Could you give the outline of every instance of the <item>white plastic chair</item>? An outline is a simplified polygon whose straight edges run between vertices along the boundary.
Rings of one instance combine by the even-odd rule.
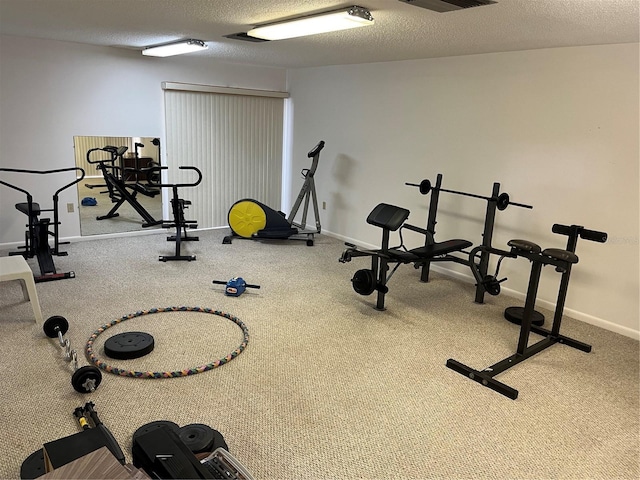
[[[24,257],[17,255],[13,256],[0,257],[0,282],[15,280],[20,280],[24,298],[25,301],[30,301],[32,307],[36,322],[41,325],[43,324],[43,319],[35,285],[34,277],[32,271]]]

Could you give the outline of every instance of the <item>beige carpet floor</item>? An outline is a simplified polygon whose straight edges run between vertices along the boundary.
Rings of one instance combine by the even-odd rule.
[[[221,244],[226,231],[197,232],[201,241],[184,244],[181,251],[197,255],[196,262],[158,262],[158,255],[172,255],[174,246],[163,233],[77,242],[66,246],[69,256],[55,258],[59,272],[74,270],[76,278],[37,284],[44,316],[63,315],[71,322],[67,336],[85,364],[82,352],[89,337],[101,326],[136,311],[169,306],[201,306],[219,310],[241,319],[249,330],[249,345],[235,359],[210,371],[180,378],[146,379],[123,377],[104,372],[102,383],[93,394],[81,395],[70,386],[71,368],[56,341],[46,337],[34,320],[17,282],[0,283],[0,478],[18,478],[22,461],[46,442],[80,431],[72,411],[91,399],[104,424],[112,431],[130,461],[132,434],[139,427],[155,420],[170,420],[179,424],[204,423],[222,432],[232,452],[257,479],[615,479],[639,479],[639,344],[634,340],[565,316],[562,333],[594,346],[589,354],[558,344],[500,375],[499,379],[520,391],[517,401],[508,399],[445,367],[450,357],[480,370],[515,352],[519,327],[503,320],[503,309],[519,302],[502,295],[474,304],[474,285],[434,272],[430,284],[419,283],[419,272],[405,264],[392,277],[386,312],[374,310],[375,296],[363,297],[353,291],[349,280],[357,269],[368,268],[369,259],[357,258],[345,265],[338,262],[344,244],[327,236],[317,236],[313,248],[303,242],[234,240],[232,245]],[[96,338],[94,349],[102,361],[126,370],[150,371],[183,370],[223,358],[243,341],[241,328],[222,316],[196,312],[166,312],[132,318],[107,329]],[[125,361],[105,358],[101,344],[113,334],[139,330],[155,336],[155,350],[141,359]],[[211,280],[227,280],[235,275],[262,287],[231,298]]]

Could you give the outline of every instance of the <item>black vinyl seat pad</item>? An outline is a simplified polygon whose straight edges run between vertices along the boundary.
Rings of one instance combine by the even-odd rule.
[[[15,204],[15,208],[19,211],[23,213],[28,216],[29,214],[29,207],[28,209],[29,204],[26,202],[21,202],[23,203],[19,203]],[[31,207],[32,205],[32,215],[35,216],[39,216],[41,211],[40,210],[40,206],[37,202],[32,202]]]
[[[417,262],[434,258],[458,251],[461,251],[473,245],[471,241],[460,239],[454,239],[412,249],[408,251],[391,249],[385,253],[390,257],[398,261],[405,263]]]

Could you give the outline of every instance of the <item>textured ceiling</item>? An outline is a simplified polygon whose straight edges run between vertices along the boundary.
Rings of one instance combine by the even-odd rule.
[[[293,16],[306,14],[354,4],[336,1],[298,0],[0,0],[0,33],[138,50],[144,47],[186,38],[196,38],[208,42],[209,49],[190,56],[241,63],[282,67],[301,67],[390,61],[557,47],[639,42],[639,0],[498,0],[497,4],[444,13],[438,13],[396,0],[356,0],[355,4],[368,8],[375,19],[375,26],[294,39],[257,43],[229,39],[224,36],[246,31],[255,25]]]

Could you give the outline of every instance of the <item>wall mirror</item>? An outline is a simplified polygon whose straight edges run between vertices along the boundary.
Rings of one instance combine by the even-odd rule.
[[[156,137],[124,137],[74,136],[75,166],[85,169],[85,177],[77,186],[81,235],[85,236],[136,231],[153,228],[161,228],[162,218],[162,198],[161,189],[152,187],[155,180],[159,180],[154,172],[139,173],[134,170],[161,165],[160,140]]]

